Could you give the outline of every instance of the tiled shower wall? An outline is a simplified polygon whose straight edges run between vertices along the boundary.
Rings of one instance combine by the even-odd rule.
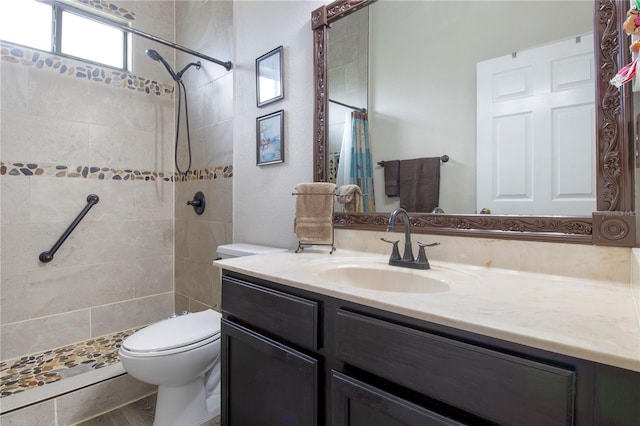
[[[146,58],[143,50],[153,47],[172,62],[173,51],[138,38],[133,38],[133,71],[124,75],[110,69],[6,44],[2,44],[1,85],[0,159],[2,163],[1,186],[1,273],[0,282],[1,358],[6,359],[63,345],[152,322],[167,316],[174,310],[174,210],[173,153],[174,105],[171,80],[159,64]],[[129,2],[118,3],[119,9],[128,9],[133,27],[171,40],[174,36],[174,2]],[[45,264],[38,260],[39,253],[49,249],[85,205],[87,196],[93,192],[101,198],[56,254],[52,262]]]
[[[222,66],[200,59],[203,67],[199,70],[192,66],[183,76],[187,91],[190,121],[192,158],[192,168],[199,170],[223,169],[214,176],[176,182],[175,225],[175,275],[176,311],[196,311],[212,306],[219,309],[220,299],[219,271],[212,266],[212,260],[216,258],[216,246],[232,242],[232,186],[233,122],[233,71],[228,71]],[[177,1],[176,6],[176,25],[177,43],[186,46],[222,61],[231,61],[233,53],[233,1]],[[185,205],[199,190],[205,194],[206,206],[204,214],[196,215],[192,207]],[[185,170],[188,163],[186,153],[186,135],[182,133],[179,154],[180,169]],[[181,69],[188,63],[199,59],[179,52],[176,60],[177,68]],[[181,129],[186,125],[183,119]]]

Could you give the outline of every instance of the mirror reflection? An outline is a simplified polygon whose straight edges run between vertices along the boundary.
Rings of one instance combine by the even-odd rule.
[[[431,212],[436,207],[447,213],[479,213],[483,211],[498,214],[587,215],[595,209],[594,81],[592,24],[593,2],[579,1],[388,2],[379,1],[334,23],[329,31],[328,56],[329,109],[328,178],[344,188],[343,202],[336,205],[336,211],[353,211],[348,201],[354,183],[358,185],[363,198],[362,211],[388,212],[402,205],[410,211]],[[434,161],[445,155],[449,157],[449,162]]]

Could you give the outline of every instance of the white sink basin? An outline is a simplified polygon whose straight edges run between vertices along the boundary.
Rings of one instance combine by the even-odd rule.
[[[368,266],[344,266],[319,271],[315,274],[320,278],[338,284],[346,286],[369,290],[389,292],[416,293],[430,293],[448,291],[450,287],[442,280],[426,276],[415,274],[408,270],[399,269],[395,270],[390,270]]]
[[[470,280],[471,276],[454,270],[435,266],[428,270],[418,270],[388,265],[386,260],[362,258],[354,258],[344,259],[336,258],[334,259],[314,262],[310,262],[311,274],[327,283],[360,289],[382,292],[411,293],[435,293],[449,291],[451,283]]]

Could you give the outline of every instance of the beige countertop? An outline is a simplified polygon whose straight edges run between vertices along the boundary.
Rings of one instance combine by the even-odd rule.
[[[634,305],[630,284],[531,273],[486,267],[471,266],[431,260],[432,270],[422,271],[386,266],[388,256],[344,250],[339,250],[330,255],[326,251],[316,252],[306,249],[301,253],[285,252],[220,260],[213,263],[218,267],[290,286],[467,331],[571,356],[640,372],[640,319]],[[322,272],[328,269],[365,264],[380,272],[380,277],[389,270],[402,274],[402,281],[410,280],[417,276],[436,278],[447,284],[443,288],[425,293],[409,291],[403,292],[370,290],[342,284]]]

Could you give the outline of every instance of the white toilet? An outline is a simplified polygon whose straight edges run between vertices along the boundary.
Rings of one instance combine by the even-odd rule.
[[[186,314],[158,322],[138,331],[125,339],[119,351],[120,359],[125,370],[133,377],[143,382],[158,385],[158,391],[154,425],[158,426],[199,425],[220,414],[220,314],[210,309],[201,312]]]
[[[133,377],[143,382],[158,385],[157,403],[154,422],[154,426],[183,426],[200,425],[220,414],[220,326],[221,314],[209,309],[201,312],[187,314],[163,320],[142,329],[128,337],[124,340],[119,351],[120,359],[125,370]],[[239,243],[218,246],[218,255],[222,258],[228,258],[288,250],[249,244]]]

